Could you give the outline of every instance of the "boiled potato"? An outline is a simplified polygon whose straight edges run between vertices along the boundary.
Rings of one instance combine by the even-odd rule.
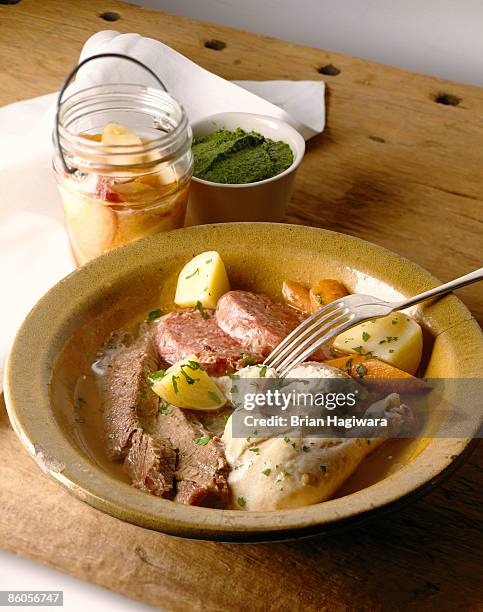
[[[356,326],[337,336],[333,344],[334,348],[344,353],[374,356],[410,374],[415,374],[421,360],[423,340],[421,327],[415,320],[402,313],[394,313],[386,317],[369,321]]]
[[[224,264],[219,254],[215,251],[208,251],[198,255],[186,264],[179,274],[174,303],[182,307],[193,307],[199,304],[206,308],[215,308],[218,300],[222,295],[230,290],[229,281]]]
[[[158,377],[158,372],[151,375],[155,377],[152,387],[153,391],[165,401],[180,408],[196,410],[216,410],[224,406],[227,400],[222,392],[198,362],[196,355],[192,355],[174,364]]]

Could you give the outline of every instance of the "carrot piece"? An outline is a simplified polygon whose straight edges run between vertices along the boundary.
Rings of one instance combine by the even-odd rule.
[[[311,312],[309,292],[303,285],[297,282],[289,280],[284,280],[282,287],[282,294],[287,304],[305,314],[310,314]]]
[[[349,355],[325,361],[324,363],[342,370],[354,378],[363,381],[367,386],[379,389],[387,389],[388,392],[397,391],[397,384],[393,381],[412,381],[412,383],[403,383],[402,389],[406,392],[418,392],[430,389],[425,382],[410,374],[376,358],[357,355]]]
[[[357,355],[349,355],[329,360],[324,363],[342,370],[355,377],[368,379],[405,378],[410,379],[415,378],[412,375],[376,358],[368,357]],[[365,372],[362,377],[357,371],[357,366],[361,364],[364,366]]]
[[[315,312],[335,300],[348,295],[348,292],[344,286],[339,281],[332,279],[324,279],[318,281],[315,285],[311,287],[309,294],[310,298],[311,311]]]

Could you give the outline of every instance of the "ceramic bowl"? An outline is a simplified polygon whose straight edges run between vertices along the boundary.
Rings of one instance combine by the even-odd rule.
[[[196,253],[213,249],[218,250],[226,264],[233,287],[265,292],[279,298],[282,279],[292,278],[308,284],[322,277],[340,278],[351,290],[394,299],[424,291],[437,283],[436,279],[416,265],[387,250],[355,238],[315,228],[278,224],[236,224],[193,227],[160,234],[124,246],[88,263],[52,288],[31,311],[18,333],[6,367],[5,396],[11,422],[22,443],[40,467],[80,499],[109,514],[144,527],[191,538],[228,541],[266,541],[319,533],[355,522],[392,507],[433,486],[441,478],[450,472],[468,449],[472,438],[454,439],[423,438],[404,442],[395,463],[390,464],[376,451],[331,501],[297,509],[268,512],[250,512],[191,507],[151,496],[131,487],[121,476],[110,471],[110,464],[86,442],[92,424],[76,422],[73,401],[77,379],[86,371],[109,332],[124,325],[134,314],[145,314],[154,308],[171,306],[177,277],[182,265]],[[426,356],[426,376],[437,378],[479,377],[483,354],[481,330],[463,304],[453,295],[417,308],[415,314],[424,326],[431,353]],[[477,430],[480,415],[474,414],[472,426]]]
[[[270,139],[288,143],[294,155],[294,161],[284,172],[265,180],[244,184],[221,184],[193,177],[191,182],[188,212],[188,224],[200,224],[226,222],[270,221],[277,222],[282,220],[291,197],[297,169],[304,155],[305,145],[303,137],[287,123],[279,119],[256,114],[237,112],[227,112],[209,116],[192,124],[193,136],[198,137],[207,135],[221,129],[234,130],[239,127],[247,131],[255,131]]]

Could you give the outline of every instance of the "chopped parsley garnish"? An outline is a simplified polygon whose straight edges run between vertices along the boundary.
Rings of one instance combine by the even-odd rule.
[[[367,372],[367,368],[361,363],[356,366],[356,371],[357,375],[361,378],[363,378]]]
[[[207,264],[213,263],[212,262],[212,258],[208,259],[204,262]]]
[[[290,444],[291,443],[291,439],[288,437],[284,437],[284,442],[288,444]]]
[[[185,279],[189,279],[192,278],[200,272],[199,268],[196,268],[194,271],[194,272],[187,276],[185,276]]]
[[[239,497],[238,496],[237,501],[238,506],[242,508],[245,507],[246,503],[245,499],[243,497]]]
[[[160,309],[156,309],[154,310],[149,312],[148,315],[148,320],[152,321],[162,316],[160,315],[162,314]]]
[[[234,373],[231,373],[227,371],[226,374],[231,380],[239,380],[240,378],[240,376]]]
[[[320,464],[319,467],[320,471],[324,473],[328,472],[327,471],[327,466],[322,464]]]
[[[310,452],[310,450],[311,450],[309,446],[304,446],[306,445],[302,446],[303,453],[304,452]]]
[[[398,321],[397,320],[393,320],[391,321],[392,325],[396,325]]]
[[[179,390],[178,387],[178,382],[177,382],[179,378],[177,376],[173,375],[172,374],[171,380],[172,378],[172,385],[175,393],[177,394]]]
[[[200,379],[195,379],[185,372],[183,368],[186,367],[190,367],[186,364],[183,364],[180,369],[181,374],[183,375],[187,383],[191,385],[192,384],[193,384]]]
[[[262,470],[262,474],[263,474],[268,477],[271,473],[271,469],[269,468],[265,468],[267,469]]]
[[[246,365],[252,365],[255,363],[255,359],[246,353],[243,352],[241,353],[242,357],[242,362]]]
[[[238,393],[239,391],[238,386],[234,385],[232,385],[231,390],[232,393]]]
[[[266,365],[261,365],[263,366],[258,366],[260,370],[259,375],[262,379],[263,378],[266,376],[267,369],[268,369]]]
[[[221,403],[221,399],[218,394],[210,390],[209,392],[208,390],[208,396],[214,401],[218,403]]]
[[[182,367],[188,367],[192,370],[202,370],[204,369],[199,362],[197,362],[193,360],[189,360],[185,366]]]
[[[161,379],[165,376],[166,372],[165,370],[161,369],[160,370],[149,373],[147,377],[148,381],[152,384]]]
[[[197,301],[195,305],[195,309],[199,311],[201,318],[205,320],[209,318],[209,317],[208,313],[206,313],[201,302],[199,301]]]
[[[390,353],[394,353],[395,352],[394,349],[390,349],[389,352]]]
[[[370,334],[364,331],[362,334],[362,338],[364,342],[367,342],[370,338]]]
[[[258,447],[251,447],[253,448],[249,448],[248,450],[258,455],[260,454],[260,451]]]
[[[159,407],[159,412],[163,415],[168,415],[169,411],[169,405],[166,401],[162,401]]]
[[[210,440],[210,436],[209,435],[205,435],[194,439],[193,442],[198,445],[203,446],[208,444]]]
[[[357,353],[361,355],[371,356],[372,355],[372,351],[367,351],[361,346],[357,346],[359,347],[353,347],[353,350]]]
[[[287,478],[291,476],[291,473],[284,469],[282,469],[281,472],[284,478]]]
[[[349,373],[353,365],[353,358],[351,358],[347,360],[345,365],[348,371]]]

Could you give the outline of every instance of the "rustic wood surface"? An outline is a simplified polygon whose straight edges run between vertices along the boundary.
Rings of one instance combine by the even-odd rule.
[[[444,281],[480,266],[483,247],[483,90],[411,73],[361,60],[135,7],[114,0],[60,1],[21,0],[17,5],[0,6],[0,105],[57,90],[88,36],[101,29],[131,30],[161,40],[205,67],[228,79],[324,79],[327,84],[327,129],[310,142],[298,178],[287,221],[332,229],[366,238],[413,259]],[[322,539],[270,545],[234,545],[183,541],[128,525],[97,511],[70,496],[54,482],[43,476],[20,446],[0,406],[0,547],[137,599],[169,610],[358,609],[476,610],[483,605],[481,582],[481,446],[450,480],[408,508],[364,526]],[[472,286],[459,293],[481,323],[483,316],[481,290]],[[109,11],[115,23],[104,20]]]

